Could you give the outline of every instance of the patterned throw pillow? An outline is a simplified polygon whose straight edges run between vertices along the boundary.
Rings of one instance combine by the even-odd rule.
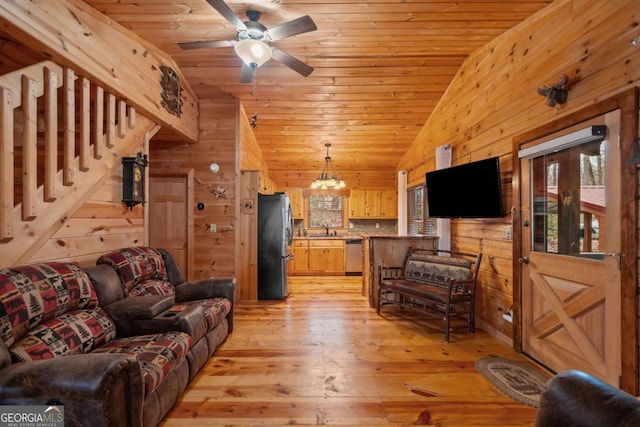
[[[9,347],[26,333],[44,321],[48,320],[68,311],[86,309],[97,307],[98,301],[93,285],[86,273],[73,263],[44,263],[16,267],[0,270],[0,338]]]
[[[96,348],[108,343],[116,337],[116,325],[100,307],[96,309],[73,311],[64,314],[44,322],[29,332],[9,349],[13,362],[21,362],[60,357],[65,355],[89,353]]]

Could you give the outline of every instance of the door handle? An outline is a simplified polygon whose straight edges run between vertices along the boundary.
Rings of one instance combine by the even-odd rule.
[[[518,262],[522,264],[529,264],[529,260],[528,257],[522,257],[518,259]]]
[[[620,272],[621,270],[621,263],[623,254],[621,253],[606,253],[605,255],[609,257],[612,257],[617,258],[618,264],[618,268]]]

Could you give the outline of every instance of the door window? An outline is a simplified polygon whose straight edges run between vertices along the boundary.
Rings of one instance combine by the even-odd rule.
[[[605,141],[598,140],[532,158],[532,192],[533,202],[532,247],[534,251],[600,259],[604,259],[603,248],[604,231],[606,227],[605,208],[606,183],[605,178]]]

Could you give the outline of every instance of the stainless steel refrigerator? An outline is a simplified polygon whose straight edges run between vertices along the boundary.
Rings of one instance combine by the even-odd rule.
[[[257,211],[258,225],[258,300],[283,300],[288,296],[287,286],[287,263],[289,259],[287,253],[287,247],[291,245],[293,233],[293,217],[289,199],[285,193],[277,193],[270,195],[258,194],[258,207]]]

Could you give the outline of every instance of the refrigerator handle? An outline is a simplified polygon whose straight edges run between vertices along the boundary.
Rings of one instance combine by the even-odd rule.
[[[287,232],[287,245],[290,246],[292,245],[293,236],[294,232],[294,222],[292,208],[290,203],[288,203],[287,210],[287,219],[288,223]]]

